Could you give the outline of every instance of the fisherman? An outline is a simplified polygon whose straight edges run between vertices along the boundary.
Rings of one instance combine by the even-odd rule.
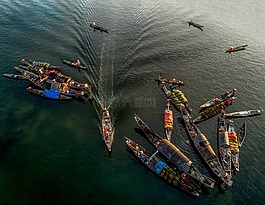
[[[230,49],[229,47],[229,52],[232,52],[236,50],[234,49],[236,48],[232,47]]]
[[[75,65],[76,63],[76,66],[80,67],[81,64],[79,59],[77,59]]]

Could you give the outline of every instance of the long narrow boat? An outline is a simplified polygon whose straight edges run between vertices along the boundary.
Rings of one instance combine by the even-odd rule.
[[[168,83],[173,85],[184,86],[185,84],[183,81],[175,79],[172,79],[161,77],[159,74],[155,80],[156,81],[159,83]]]
[[[183,118],[186,130],[195,147],[201,156],[208,166],[213,172],[214,174],[230,186],[232,185],[232,183],[228,177],[227,179],[227,175],[226,173],[222,167],[209,141],[206,137],[198,128],[192,121],[192,119],[189,113],[186,109],[185,107],[181,107],[180,111],[181,113],[182,118]]]
[[[231,47],[225,51],[226,53],[229,52],[227,53],[235,52],[243,50],[246,50],[246,47],[249,45],[244,45],[236,47]]]
[[[250,117],[260,115],[262,114],[263,110],[248,110],[246,111],[241,111],[229,113],[225,113],[225,117],[228,118],[237,118]]]
[[[160,178],[172,185],[189,194],[193,196],[199,196],[198,189],[201,191],[192,180],[189,176],[187,176],[184,172],[181,174],[177,172],[175,167],[170,166],[163,161],[155,155],[156,153],[152,155],[145,150],[145,148],[144,148],[132,140],[125,137],[126,141],[126,144],[128,147],[138,159],[156,175]]]
[[[106,146],[109,152],[113,151],[112,150],[112,146],[114,139],[114,126],[113,126],[109,111],[108,110],[107,108],[104,108],[102,112],[102,136]]]
[[[170,110],[170,100],[167,100],[166,107],[164,111],[164,128],[167,139],[170,141],[172,136],[173,126],[174,121],[173,116],[173,112],[174,111]]]
[[[236,171],[239,171],[239,146],[238,137],[235,131],[235,125],[233,121],[231,120],[229,120],[227,125],[227,129],[229,138],[229,142],[231,151],[232,163]]]
[[[170,88],[171,90],[175,95],[181,102],[181,103],[185,105],[185,106],[189,112],[192,112],[192,109],[189,104],[188,100],[185,96],[183,92],[178,89],[175,89],[177,88],[173,85],[170,85]]]
[[[226,127],[226,123],[224,115],[224,111],[223,111],[218,119],[217,124],[217,140],[219,155],[220,160],[224,170],[227,174],[227,178],[232,179],[232,170],[231,165],[232,167],[231,154],[229,139],[228,134]]]
[[[43,89],[32,88],[31,86],[27,88],[27,90],[34,94],[39,96],[45,98],[56,100],[72,100],[72,98],[68,96],[64,95],[57,91],[51,90],[46,90],[48,89],[42,90]]]
[[[166,139],[162,138],[155,133],[150,129],[146,123],[135,114],[134,118],[136,121],[138,125],[144,133],[146,137],[154,147],[176,166],[177,166],[179,170],[181,170],[191,177],[196,180],[200,183],[208,187],[213,188],[215,183],[214,180],[207,176],[199,172],[199,171],[194,165],[189,158],[184,155],[178,148],[169,141]]]
[[[74,62],[67,60],[63,59],[63,63],[69,65],[69,66],[84,70],[87,70],[87,67],[82,65],[79,65]]]
[[[188,21],[189,26],[192,26],[197,28],[201,30],[202,32],[203,30],[203,28],[204,26],[197,23],[194,23],[194,22],[190,20],[191,21]]]
[[[165,94],[168,99],[170,99],[170,101],[174,107],[178,110],[179,110],[181,106],[185,106],[184,105],[178,97],[166,87],[165,83],[162,83],[162,87],[161,88],[162,90]]]
[[[23,76],[24,75],[11,74],[3,74],[3,76],[9,78],[19,80],[26,80],[28,79]]]
[[[247,132],[246,129],[247,131],[247,123],[248,122],[244,121],[240,129],[239,130],[238,135],[239,147],[241,147],[245,140]]]
[[[234,95],[237,90],[238,89],[234,89],[230,91],[227,91],[221,95],[214,98],[202,104],[200,107],[201,110],[213,106],[222,102],[228,99],[229,98],[234,97]]]
[[[201,112],[193,121],[196,125],[197,124],[201,122],[209,119],[215,116],[220,113],[221,113],[221,110],[225,110],[229,105],[232,105],[232,103],[235,98],[233,97],[231,98],[230,98],[225,101],[208,108]]]

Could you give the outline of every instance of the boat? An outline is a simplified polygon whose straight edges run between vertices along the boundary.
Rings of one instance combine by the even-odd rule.
[[[166,83],[174,85],[183,86],[186,84],[184,82],[180,80],[174,79],[165,78],[160,75],[159,74],[155,80],[156,81],[159,83]]]
[[[41,70],[52,70],[57,69],[55,70],[60,70],[60,66],[56,66],[52,65],[51,64],[47,62],[37,61],[28,61],[24,59],[22,59],[21,62],[22,66],[27,66],[28,68],[28,70],[39,72]]]
[[[192,112],[192,109],[190,105],[189,104],[188,100],[185,96],[183,92],[177,89],[176,88],[174,85],[170,85],[170,88],[171,90],[175,95],[187,109],[189,112]]]
[[[232,163],[236,171],[239,171],[239,146],[238,137],[235,131],[235,125],[233,121],[231,120],[229,120],[227,125],[227,129],[228,133],[230,147],[232,160]]]
[[[246,133],[247,127],[247,123],[245,120],[239,130],[237,136],[238,134],[239,147],[241,147],[245,140],[247,132]]]
[[[97,25],[95,21],[94,21],[90,23],[90,28],[91,26],[94,30],[94,31],[98,30],[102,32],[100,33],[104,32],[109,34],[107,29],[106,29],[101,26]]]
[[[4,77],[15,79],[20,80],[27,80],[23,75],[11,74],[3,74]]]
[[[218,150],[220,161],[224,170],[227,174],[227,178],[230,179],[232,186],[232,170],[231,165],[232,167],[231,154],[229,139],[228,134],[226,127],[226,123],[224,115],[224,111],[222,111],[220,116],[217,121],[217,140]]]
[[[78,65],[77,63],[67,60],[63,59],[63,61],[62,59],[63,63],[69,65],[69,66],[84,70],[87,70],[87,67],[83,65]]]
[[[174,166],[171,166],[166,163],[158,157],[156,156],[157,152],[153,153],[152,155],[148,152],[141,146],[127,137],[125,137],[126,141],[126,144],[131,152],[150,170],[161,179],[167,182],[177,188],[193,196],[199,196],[199,192],[202,191],[197,187],[195,182],[188,176],[183,172],[181,173],[183,174],[178,173],[177,170]]]
[[[173,126],[173,112],[174,111],[170,110],[170,100],[167,100],[166,107],[164,111],[164,128],[167,139],[170,141],[172,136]]]
[[[194,146],[204,161],[215,175],[230,186],[232,185],[232,183],[228,177],[227,179],[227,175],[222,166],[209,141],[206,137],[192,121],[192,118],[189,113],[185,107],[181,107],[180,112],[185,125],[186,130]]]
[[[168,140],[164,138],[161,137],[151,130],[145,122],[139,117],[135,114],[134,119],[149,141],[160,153],[172,163],[176,166],[178,167],[178,169],[184,172],[195,180],[209,188],[213,188],[215,183],[215,181],[209,177],[205,175],[202,174],[194,165],[190,159],[186,156],[174,145]]]
[[[102,112],[102,122],[101,120],[102,128],[102,136],[106,146],[109,152],[113,151],[112,150],[112,146],[114,139],[114,129],[110,115],[109,110],[106,108],[104,108]]]
[[[200,106],[201,111],[202,110],[215,105],[220,103],[228,99],[229,98],[234,97],[234,95],[237,90],[238,89],[234,89],[230,91],[227,91],[221,95],[214,98],[204,103]]]
[[[221,110],[225,110],[229,105],[232,105],[232,103],[235,98],[233,97],[230,98],[222,102],[211,107],[209,107],[202,111],[193,121],[196,125],[197,124],[201,122],[205,121],[215,116],[220,113],[221,113]]]
[[[68,96],[64,95],[57,91],[45,89],[45,90],[34,88],[33,89],[30,85],[27,89],[29,91],[34,94],[45,98],[57,100],[72,100],[72,98]]]
[[[249,45],[244,45],[236,47],[231,47],[225,51],[226,53],[229,52],[227,53],[235,52],[243,50],[246,50],[246,47]]]
[[[262,114],[263,110],[262,110],[256,109],[258,110],[250,110],[244,111],[240,111],[229,113],[225,113],[225,117],[228,118],[239,118],[250,117],[260,115]]]
[[[162,90],[165,94],[168,99],[170,99],[171,104],[178,110],[179,110],[181,106],[185,106],[184,105],[178,97],[166,87],[165,83],[162,83],[162,87],[161,88]]]
[[[202,31],[203,31],[203,27],[205,26],[192,22],[194,21],[188,21],[189,26],[192,26],[197,28],[201,30]]]

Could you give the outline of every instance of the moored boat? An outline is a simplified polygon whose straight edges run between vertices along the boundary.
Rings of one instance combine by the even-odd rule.
[[[164,111],[164,128],[167,139],[170,141],[172,136],[173,126],[174,119],[173,118],[173,112],[174,111],[170,110],[170,100],[167,100],[166,107]]]
[[[46,90],[48,89],[42,90],[43,89],[32,88],[31,86],[27,88],[27,90],[34,94],[39,96],[42,97],[55,100],[71,100],[72,98],[68,96],[66,96],[57,91],[51,90]]]
[[[183,172],[181,174],[176,171],[177,169],[167,164],[159,158],[156,155],[157,151],[152,155],[148,152],[141,146],[132,140],[125,137],[126,141],[126,143],[128,147],[138,159],[156,175],[160,178],[168,182],[168,183],[193,196],[199,196],[199,191],[201,191],[192,180],[192,179]]]
[[[69,65],[69,66],[84,70],[88,69],[87,68],[87,67],[78,63],[72,62],[73,61],[63,59],[63,63]]]
[[[238,135],[239,147],[241,147],[245,140],[247,132],[246,129],[247,131],[247,123],[245,120],[239,130]]]
[[[236,171],[239,171],[239,146],[238,137],[235,131],[235,125],[233,121],[231,120],[229,120],[227,125],[227,129],[228,133],[230,147],[232,160],[232,163]]]
[[[210,188],[214,188],[214,180],[199,172],[199,171],[194,165],[189,158],[182,153],[178,148],[169,141],[166,139],[164,139],[159,136],[150,129],[146,123],[145,124],[141,118],[140,118],[135,114],[134,118],[140,128],[144,133],[146,137],[153,146],[162,154],[176,166],[181,170],[191,177],[196,180],[200,183]]]
[[[228,118],[237,118],[250,117],[260,115],[262,114],[263,110],[260,110],[256,109],[258,110],[253,110],[241,111],[229,113],[225,113],[225,117]]]
[[[104,108],[102,112],[102,118],[101,122],[102,126],[102,136],[106,146],[109,152],[113,151],[112,150],[112,146],[114,139],[114,127],[112,123],[111,117],[108,109],[106,108]]]
[[[236,47],[231,47],[224,52],[232,53],[230,52],[235,52],[243,50],[246,50],[246,47],[249,45],[244,45]]]
[[[238,89],[234,89],[230,91],[227,91],[221,95],[214,98],[202,104],[200,107],[201,110],[213,106],[222,102],[228,99],[229,98],[234,97],[234,95],[237,90]]]
[[[181,100],[175,95],[176,94],[172,92],[166,87],[165,83],[162,83],[162,87],[161,88],[162,90],[165,94],[168,99],[170,99],[170,101],[175,108],[179,110],[181,106],[184,106],[184,104],[182,104]]]
[[[160,75],[159,74],[155,80],[156,81],[158,81],[158,83],[166,83],[174,85],[183,86],[186,84],[184,82],[180,80],[174,79],[165,78]]]
[[[186,108],[189,112],[192,112],[192,109],[189,104],[188,100],[185,96],[183,92],[181,90],[177,89],[176,88],[174,85],[170,85],[170,88],[171,90],[175,95],[181,102]]]
[[[3,74],[3,76],[8,78],[20,80],[26,80],[28,79],[24,77],[26,76],[14,74]]]

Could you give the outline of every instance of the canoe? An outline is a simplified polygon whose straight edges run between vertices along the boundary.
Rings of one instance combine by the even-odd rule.
[[[87,68],[86,66],[80,65],[79,66],[74,62],[67,60],[63,59],[63,63],[69,65],[69,66],[84,70],[88,69]]]
[[[246,129],[247,131],[247,123],[246,121],[244,122],[243,123],[238,132],[238,135],[239,147],[241,147],[245,140],[247,132]]]
[[[93,21],[93,22],[90,23],[90,28],[91,26],[94,30],[94,31],[98,30],[102,32],[108,33],[108,30],[104,28],[103,27],[96,24],[97,23]]]
[[[192,109],[190,105],[189,104],[188,100],[185,96],[183,92],[181,90],[177,89],[176,88],[174,85],[170,85],[170,88],[171,90],[175,95],[181,102],[186,108],[189,112],[192,112]]]
[[[3,74],[3,76],[8,78],[20,80],[26,80],[28,79],[23,76],[24,75],[11,74]]]
[[[173,112],[174,111],[170,110],[170,100],[167,100],[166,107],[164,111],[164,128],[167,139],[170,141],[172,136],[173,126]]]
[[[235,98],[233,97],[211,107],[209,107],[202,111],[193,121],[196,125],[197,124],[201,122],[205,121],[215,116],[220,113],[221,113],[221,111],[226,109],[229,105],[232,105],[232,103]]]
[[[237,118],[250,117],[260,115],[262,114],[263,110],[248,110],[246,111],[241,111],[229,113],[225,113],[225,117],[228,118]]]
[[[231,165],[232,167],[231,154],[230,145],[229,141],[228,134],[226,127],[226,123],[224,115],[224,111],[223,111],[217,121],[217,140],[218,150],[220,161],[224,170],[227,174],[227,178],[230,179],[231,183],[230,185],[232,185],[232,170]]]
[[[158,83],[166,83],[174,85],[183,86],[186,84],[182,81],[180,80],[166,78],[162,77],[161,77],[159,74],[155,80],[156,81],[158,81]]]
[[[109,152],[113,151],[112,150],[112,146],[114,139],[114,126],[113,126],[109,111],[107,110],[109,109],[104,108],[102,112],[102,122],[101,120],[102,128],[102,136],[106,146]]]
[[[234,97],[234,95],[237,90],[238,89],[234,89],[230,91],[227,91],[219,96],[216,97],[202,104],[200,107],[201,110],[213,106],[222,102],[228,99],[229,98]]]
[[[52,69],[60,70],[60,66],[56,66],[52,65],[51,64],[47,62],[35,61],[28,61],[24,59],[22,59],[21,62],[22,66],[27,66],[29,70],[30,68],[32,72],[34,69],[37,72],[39,72],[39,70],[54,70]]]
[[[72,98],[68,96],[66,96],[57,91],[51,90],[49,90],[45,89],[45,90],[29,87],[28,86],[27,90],[36,95],[46,98],[56,100],[72,100]]]
[[[235,131],[235,125],[233,121],[231,120],[229,120],[227,125],[227,129],[228,133],[230,147],[232,160],[232,163],[236,171],[239,171],[239,146],[238,137]]]
[[[185,106],[184,105],[178,97],[172,92],[168,89],[164,83],[163,82],[161,88],[162,90],[165,94],[168,99],[170,99],[171,104],[178,110],[179,110],[181,106]]]
[[[203,27],[205,26],[192,22],[193,21],[188,21],[190,27],[191,26],[195,27],[201,30],[202,31],[203,31]]]
[[[228,177],[227,179],[227,175],[222,166],[209,141],[206,137],[192,121],[192,118],[189,113],[185,107],[181,107],[180,112],[185,125],[186,130],[190,138],[198,152],[203,159],[204,161],[215,175],[230,186],[232,185],[232,183]]]
[[[156,156],[157,151],[152,155],[148,152],[141,146],[127,137],[125,137],[126,141],[126,144],[131,152],[150,170],[161,179],[167,182],[177,188],[193,196],[199,196],[199,191],[201,191],[198,187],[197,189],[195,182],[191,181],[193,180],[183,172],[181,174],[176,171],[177,169],[173,166],[171,166],[166,163]]]
[[[145,136],[154,147],[172,163],[176,166],[177,166],[179,170],[181,170],[194,179],[207,187],[212,188],[214,187],[214,180],[207,176],[202,174],[194,165],[190,159],[186,156],[174,145],[169,141],[166,139],[162,138],[150,129],[146,123],[145,124],[141,118],[140,118],[135,114],[134,118],[136,122],[145,135]]]
[[[236,47],[231,47],[225,51],[226,53],[229,52],[227,53],[235,52],[243,50],[246,50],[246,47],[249,45],[244,45]]]

